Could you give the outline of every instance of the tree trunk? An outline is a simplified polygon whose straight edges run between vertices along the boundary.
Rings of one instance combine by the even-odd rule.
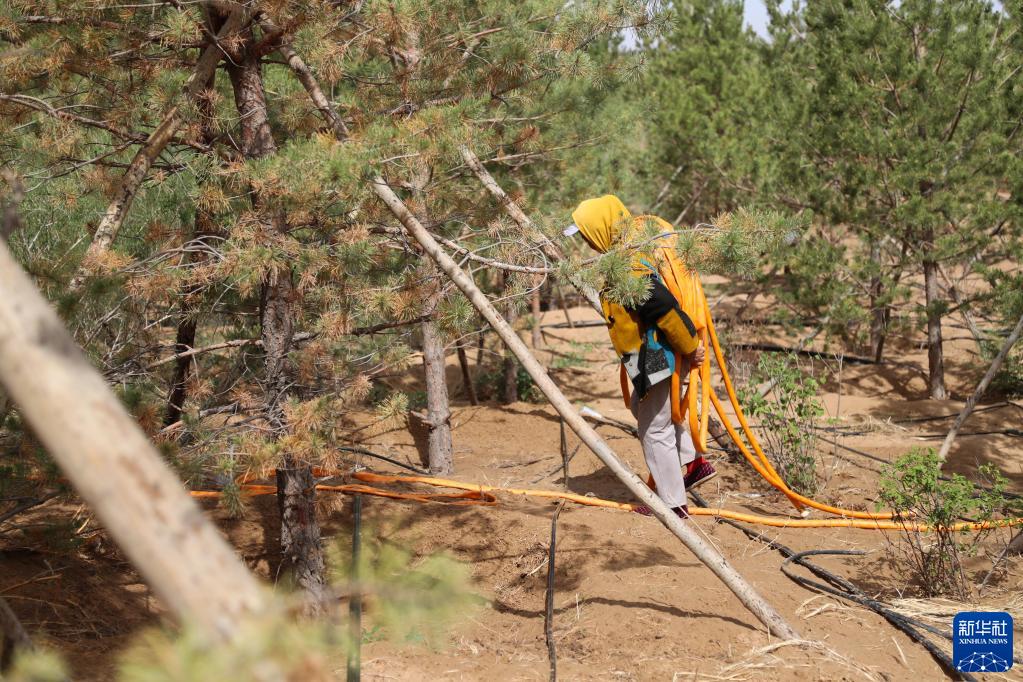
[[[297,298],[291,265],[284,263],[273,263],[263,275],[260,306],[261,340],[265,355],[263,384],[265,414],[272,438],[278,439],[287,433],[284,405],[290,384],[288,358],[293,339]],[[256,49],[251,24],[240,34],[243,41],[239,59],[229,62],[228,66],[241,126],[241,149],[246,158],[258,158],[273,155],[277,150],[270,126],[261,69],[261,58]],[[287,561],[296,571],[295,580],[308,594],[307,611],[312,616],[322,609],[327,590],[319,528],[315,513],[315,486],[306,491],[310,501],[301,513],[282,514],[281,539]],[[272,231],[281,234],[286,232],[286,217],[283,211],[270,205],[253,189],[252,203],[260,218]],[[282,470],[299,472],[278,477],[278,485],[301,479],[309,464],[296,461],[290,453],[284,453]]]
[[[506,348],[503,352],[503,386],[502,403],[511,404],[517,402],[519,398],[517,383],[518,364],[513,354]],[[509,299],[506,304],[505,319],[513,329],[518,317],[518,313],[514,300]],[[506,292],[507,276],[503,272],[501,277],[502,287],[502,293]]]
[[[134,420],[86,358],[36,288],[0,241],[0,364],[0,383],[60,468],[134,566],[176,617],[199,627],[202,632],[216,640],[236,636],[240,619],[247,613],[263,609],[265,597],[254,578],[183,488],[180,479],[170,470]]]
[[[171,382],[163,426],[168,426],[180,420],[187,394],[187,384],[195,359],[191,356],[181,356],[176,359],[174,372]],[[177,328],[174,353],[178,354],[186,352],[195,346],[197,323],[195,316],[195,305],[191,297],[197,293],[196,287],[189,286],[181,292],[180,312],[182,316]],[[212,99],[208,94],[215,87],[215,75],[209,78],[205,85],[204,92],[196,92],[197,109],[200,115],[201,141],[211,145],[214,135],[212,126],[215,109]],[[196,206],[191,240],[214,232],[212,216],[205,210]],[[200,252],[190,251],[184,256],[189,263],[207,259]]]
[[[176,358],[174,373],[170,386],[170,390],[164,420],[164,427],[179,421],[187,394],[187,383],[191,370],[193,356],[184,356]],[[181,302],[182,313],[185,317],[179,324],[177,329],[174,349],[174,353],[184,353],[195,346],[196,321],[192,313],[191,307],[185,302]]]
[[[535,281],[536,288],[531,297],[532,337],[532,346],[534,350],[542,348],[543,340],[541,329],[541,281]],[[538,276],[537,280],[541,280]]]
[[[5,422],[11,406],[11,402],[1,385],[0,388],[0,430],[4,427]]]
[[[449,474],[453,472],[453,448],[450,424],[450,402],[446,378],[444,339],[432,315],[434,314],[443,294],[439,281],[440,275],[434,262],[429,259],[423,259],[424,264],[422,268],[424,283],[425,312],[429,316],[421,324],[423,358],[426,390],[427,408],[426,426],[428,430],[427,449],[428,466],[431,472],[437,474]],[[426,194],[432,177],[432,169],[424,162],[418,164],[416,177],[413,184],[416,192],[423,196],[418,203],[417,219],[426,224],[430,223]]]
[[[879,273],[871,277],[869,290],[870,294],[871,321],[870,332],[870,353],[874,360],[879,363],[882,361],[887,332],[889,313],[889,305],[881,303],[883,292],[883,279]],[[872,241],[870,247],[870,260],[879,271],[881,264],[881,256],[880,243]]]
[[[320,616],[329,598],[329,589],[323,579],[325,571],[320,532],[316,517],[315,498],[316,481],[311,467],[308,463],[276,469],[278,505],[282,521],[280,538],[282,557],[282,566],[287,569],[295,583],[303,588],[307,596],[305,615]]]
[[[449,474],[453,472],[452,445],[449,398],[446,381],[444,343],[436,324],[431,318],[421,324],[422,336],[423,358],[425,373],[427,402],[428,452],[429,470],[434,474]]]
[[[927,322],[928,354],[928,381],[930,397],[936,400],[943,400],[948,397],[944,378],[943,349],[941,319],[942,315],[938,277],[938,263],[926,259],[923,263],[925,283],[925,295]],[[933,234],[930,234],[924,248],[933,248]]]
[[[457,353],[463,379],[463,385],[467,398],[472,406],[477,406],[479,402],[469,364],[464,340],[458,343],[457,349]],[[1,401],[3,396],[0,396]]]
[[[477,309],[515,355],[566,423],[628,489],[634,495],[651,509],[654,515],[702,562],[716,574],[737,597],[774,635],[787,640],[800,639],[799,635],[714,548],[700,537],[689,521],[682,520],[627,467],[593,428],[588,425],[533,356],[523,342],[474,283],[458,266],[408,210],[383,179],[377,177],[372,182],[372,189],[401,222],[407,232],[416,240]]]

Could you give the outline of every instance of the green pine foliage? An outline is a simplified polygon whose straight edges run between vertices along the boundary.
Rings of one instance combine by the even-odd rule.
[[[347,623],[328,620],[295,620],[286,599],[277,599],[270,613],[249,620],[231,642],[212,647],[206,634],[188,626],[178,632],[158,628],[138,635],[120,658],[116,680],[123,682],[217,682],[229,679],[336,681],[336,671],[344,667],[346,655],[354,646]],[[397,642],[424,642],[437,647],[445,642],[451,627],[477,612],[483,601],[469,590],[470,568],[441,554],[415,558],[409,552],[389,544],[372,542],[359,567],[360,582],[356,586],[349,583],[350,568],[341,557],[346,550],[336,549],[334,589],[349,596],[354,589],[362,593],[367,614],[363,633]],[[52,652],[45,648],[21,655],[5,679],[15,682],[55,682],[67,679],[65,664]]]

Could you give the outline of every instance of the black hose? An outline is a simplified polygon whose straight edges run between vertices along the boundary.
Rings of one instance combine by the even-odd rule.
[[[389,457],[375,453],[369,450],[363,448],[348,446],[339,446],[339,450],[363,455],[385,461],[405,469],[421,475],[430,476],[431,472],[423,470]]]
[[[877,613],[926,649],[954,680],[956,676],[970,682],[977,682],[975,678],[968,673],[957,671],[952,660],[937,646],[916,629],[925,630],[946,639],[951,639],[950,635],[928,624],[896,612],[880,601],[870,598],[850,581],[806,560],[806,556],[823,555],[860,555],[865,552],[854,550],[814,550],[798,552],[760,533],[729,519],[720,519],[716,521],[736,528],[751,538],[759,541],[776,550],[786,558],[781,567],[782,572],[797,584],[839,597],[862,605]],[[819,583],[793,574],[786,568],[789,563],[799,564],[830,584]],[[691,490],[687,493],[702,507],[708,507],[707,503],[698,492]]]

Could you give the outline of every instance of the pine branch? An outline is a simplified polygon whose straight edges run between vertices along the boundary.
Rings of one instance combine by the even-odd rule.
[[[262,346],[263,342],[261,338],[252,338],[248,339],[236,339],[187,350],[170,355],[147,365],[145,369],[150,370],[181,358],[185,358],[224,349],[251,346]],[[418,324],[430,318],[430,315],[423,315],[412,319],[378,324],[354,329],[345,333],[344,336],[365,336],[396,328]],[[300,343],[313,340],[319,337],[319,333],[315,332],[296,333],[292,338],[292,343]]]
[[[171,140],[182,122],[181,107],[177,97],[164,115],[160,123],[136,154],[115,193],[114,198],[106,210],[83,260],[78,269],[69,282],[70,291],[78,291],[85,281],[90,265],[110,248],[126,218],[135,197],[152,164]],[[186,83],[181,94],[188,98],[195,98],[213,74],[223,54],[223,48],[217,43],[206,47],[199,59],[194,71]],[[233,34],[248,21],[248,12],[242,9],[232,12],[218,34],[219,41]]]
[[[438,235],[434,235],[437,240],[449,248],[464,255],[468,259],[488,266],[495,269],[513,272],[518,272],[534,274],[552,274],[556,272],[554,268],[517,265],[483,257],[478,255],[466,248],[452,241]]]
[[[561,262],[566,259],[561,249],[538,230],[532,221],[501,187],[470,148],[464,145],[460,147],[461,155],[466,164],[491,195],[496,199],[501,207],[526,235],[538,242],[545,256],[555,262]],[[570,281],[582,294],[593,308],[603,316],[602,308],[596,291],[570,277]]]
[[[345,123],[325,95],[314,75],[302,59],[295,51],[290,44],[283,43],[279,46],[279,50],[286,60],[288,65],[296,75],[317,108],[328,122],[336,138],[340,141],[347,139],[350,133]]]

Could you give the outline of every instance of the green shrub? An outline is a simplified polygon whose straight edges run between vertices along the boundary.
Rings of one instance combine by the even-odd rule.
[[[482,372],[477,378],[478,396],[481,400],[492,400],[504,395],[505,381],[505,375],[502,362]],[[546,399],[529,374],[522,366],[517,366],[516,377],[517,396],[520,401],[532,403],[543,403]]]
[[[758,422],[756,430],[768,456],[773,462],[780,476],[792,489],[805,495],[812,496],[821,488],[822,479],[818,474],[817,437],[815,428],[817,421],[824,413],[823,406],[817,396],[822,383],[800,369],[792,358],[783,355],[762,353],[748,383],[740,391],[739,398],[747,414]],[[760,396],[757,386],[766,381],[776,381],[774,388],[767,396]]]
[[[990,529],[978,531],[954,531],[949,528],[962,518],[977,522],[992,521],[997,515],[1010,512],[1011,503],[1004,493],[1008,482],[993,465],[982,465],[978,471],[988,484],[987,489],[979,489],[963,476],[956,474],[943,478],[940,461],[934,449],[916,448],[882,469],[879,492],[880,506],[892,510],[901,517],[935,527],[931,532],[902,532],[889,544],[890,552],[907,563],[925,596],[950,595],[964,600],[969,597],[971,588],[963,567],[963,559],[975,555]]]

